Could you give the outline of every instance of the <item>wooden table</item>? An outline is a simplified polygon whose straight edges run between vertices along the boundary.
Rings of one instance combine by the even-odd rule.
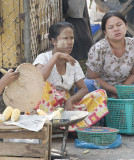
[[[6,126],[1,124],[0,127],[0,139],[3,139],[3,142],[0,142],[0,160],[40,160],[51,160],[51,143],[52,127],[51,123],[49,123],[44,125],[43,129],[37,132],[31,131],[24,129],[21,128],[17,126]],[[39,143],[30,143],[10,142],[9,142],[4,139],[38,139],[39,141]]]

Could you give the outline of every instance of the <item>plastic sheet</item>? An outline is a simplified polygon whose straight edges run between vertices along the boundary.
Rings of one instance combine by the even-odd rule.
[[[75,139],[75,147],[78,147],[86,149],[88,148],[93,149],[106,149],[115,148],[119,147],[122,143],[121,135],[118,134],[116,138],[115,143],[114,141],[111,145],[105,146],[99,146],[92,143],[88,143],[83,141],[81,141],[77,139]]]

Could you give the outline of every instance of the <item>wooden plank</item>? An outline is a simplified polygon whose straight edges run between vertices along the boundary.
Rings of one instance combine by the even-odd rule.
[[[102,30],[100,29],[93,35],[93,39],[95,43],[103,34]]]
[[[127,2],[122,4],[120,10],[119,8],[119,12],[120,12],[125,16],[130,10],[133,6],[132,4],[131,4],[133,0],[127,0]]]
[[[49,142],[48,146],[49,144],[48,151],[48,160],[51,160],[51,150],[52,138],[52,125],[49,125],[49,140],[48,144]]]
[[[128,31],[133,37],[134,35],[134,29],[132,29],[132,28],[128,26]]]
[[[8,125],[0,124],[0,128],[1,132],[3,129],[3,131],[8,130],[17,130],[15,129],[19,130],[22,130],[22,128],[18,126],[10,125]]]
[[[95,1],[98,5],[105,13],[110,11],[110,10],[107,6],[106,7],[104,3],[99,0],[95,0]]]
[[[1,156],[0,155],[0,160],[46,160],[48,159],[40,158],[36,158],[22,157],[7,157],[3,156],[5,157]]]
[[[0,129],[0,138],[13,138],[20,139],[18,138],[23,139],[43,139],[45,136],[45,139],[48,139],[48,133],[47,132],[48,128],[46,127],[44,127],[44,130],[46,131],[42,132],[42,130],[38,132],[31,131],[25,130],[19,131],[21,130],[15,131],[1,131]]]
[[[47,134],[47,136],[48,139],[47,140],[44,136],[44,139],[41,140],[42,144],[44,144],[45,146],[46,142],[45,143],[46,139],[48,143],[48,160],[51,160],[51,145],[52,141],[51,143],[52,139],[52,124],[49,124],[48,127],[47,133],[46,132],[45,130],[41,130],[45,133],[43,134]]]
[[[46,145],[42,144],[34,144],[30,143],[32,144],[24,143],[2,143],[1,141],[0,146],[0,155],[3,156],[17,156],[32,157],[43,157],[47,154],[48,157],[48,143],[44,144]]]

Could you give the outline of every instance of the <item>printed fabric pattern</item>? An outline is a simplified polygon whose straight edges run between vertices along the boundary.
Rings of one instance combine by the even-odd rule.
[[[82,98],[79,102],[74,104],[73,107],[73,111],[88,111],[89,113],[87,117],[82,121],[74,125],[70,126],[69,127],[69,131],[75,131],[76,128],[81,127],[91,126],[97,122],[107,114],[109,113],[108,109],[107,108],[107,96],[106,92],[102,89],[99,89],[89,93]],[[64,90],[59,90],[61,91],[56,90],[54,86],[48,82],[46,80],[44,87],[44,92],[43,96],[41,100],[37,106],[36,109],[40,108],[46,112],[52,112],[56,110],[58,106],[64,106],[65,101],[70,97],[69,93],[68,92]]]

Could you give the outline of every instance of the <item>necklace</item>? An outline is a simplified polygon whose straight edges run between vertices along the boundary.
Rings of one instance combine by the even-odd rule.
[[[60,75],[61,79],[62,84],[63,83],[63,79],[62,75]]]

